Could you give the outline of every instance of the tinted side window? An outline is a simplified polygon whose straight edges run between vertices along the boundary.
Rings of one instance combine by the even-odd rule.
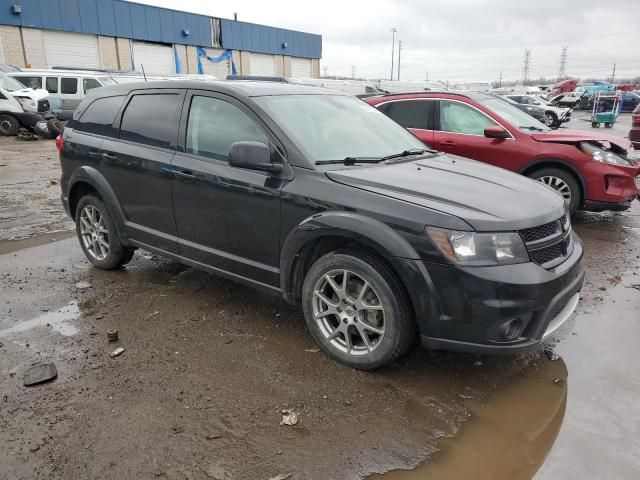
[[[116,133],[112,126],[117,113],[121,106],[125,98],[124,96],[117,96],[113,97],[108,97],[100,98],[91,103],[84,112],[75,124],[74,128],[80,131],[102,135],[115,137]]]
[[[87,78],[83,79],[83,88],[85,93],[90,91],[91,89],[98,88],[102,86],[96,79],[90,78]]]
[[[268,138],[258,125],[246,114],[237,107],[225,101],[210,97],[194,96],[191,103],[187,127],[186,152],[220,160],[228,161],[228,155],[232,144],[239,141],[256,141],[268,144]]]
[[[486,127],[496,125],[494,122],[481,112],[467,105],[461,103],[444,100],[440,102],[440,130],[449,132],[482,136]]]
[[[120,137],[121,139],[164,148],[170,148],[171,140],[175,139],[178,126],[176,116],[179,94],[140,94],[132,97],[125,109],[121,124]]]
[[[46,88],[49,93],[58,93],[58,87],[59,81],[57,77],[47,77],[46,80]]]
[[[17,76],[13,77],[28,88],[37,89],[42,89],[42,76]]]
[[[391,103],[385,111],[387,115],[405,128],[426,129],[430,129],[430,120],[433,109],[433,101],[423,100],[412,100],[408,101],[399,101]]]
[[[77,92],[78,83],[77,78],[61,78],[61,94],[76,94]]]

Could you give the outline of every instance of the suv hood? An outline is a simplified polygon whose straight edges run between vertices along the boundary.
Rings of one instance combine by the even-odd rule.
[[[461,218],[477,231],[503,231],[518,230],[543,224],[561,217],[565,213],[564,200],[556,192],[540,183],[509,171],[469,159],[446,154],[438,154],[433,157],[382,165],[363,166],[326,172],[327,176],[333,181],[422,206]]]
[[[530,133],[530,135],[534,140],[542,142],[563,143],[568,143],[573,144],[584,141],[602,141],[615,144],[624,149],[627,150],[631,148],[631,142],[627,139],[617,136],[599,132],[599,131],[591,133],[590,132],[565,129],[546,132]]]

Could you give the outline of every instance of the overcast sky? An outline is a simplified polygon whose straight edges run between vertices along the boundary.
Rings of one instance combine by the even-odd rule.
[[[504,79],[515,80],[522,78],[524,49],[531,49],[529,78],[554,77],[558,75],[562,45],[567,47],[567,72],[568,76],[605,78],[611,76],[613,64],[617,64],[616,77],[640,77],[640,0],[428,0],[340,1],[334,0],[300,1],[228,0],[224,2],[204,0],[138,0],[138,2],[232,19],[236,11],[240,20],[320,34],[323,38],[322,73],[325,66],[329,75],[350,75],[354,65],[356,76],[370,78],[388,78],[390,74],[392,37],[391,28],[397,28],[396,40],[402,40],[401,80],[423,80],[428,75],[430,80],[469,81],[497,81],[501,71]]]

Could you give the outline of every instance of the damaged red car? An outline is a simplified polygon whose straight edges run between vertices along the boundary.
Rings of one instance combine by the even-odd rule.
[[[577,210],[599,211],[608,210],[624,210],[630,207],[633,200],[640,197],[640,161],[629,140],[605,134],[600,131],[553,130],[498,97],[479,93],[430,92],[387,95],[365,99],[404,127],[410,129],[420,140],[438,150],[477,160],[517,172],[546,184],[563,196],[571,213]]]

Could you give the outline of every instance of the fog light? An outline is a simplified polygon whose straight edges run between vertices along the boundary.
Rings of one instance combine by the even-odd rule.
[[[504,324],[502,328],[502,335],[505,340],[513,340],[519,337],[523,330],[526,323],[519,317],[518,317]]]

